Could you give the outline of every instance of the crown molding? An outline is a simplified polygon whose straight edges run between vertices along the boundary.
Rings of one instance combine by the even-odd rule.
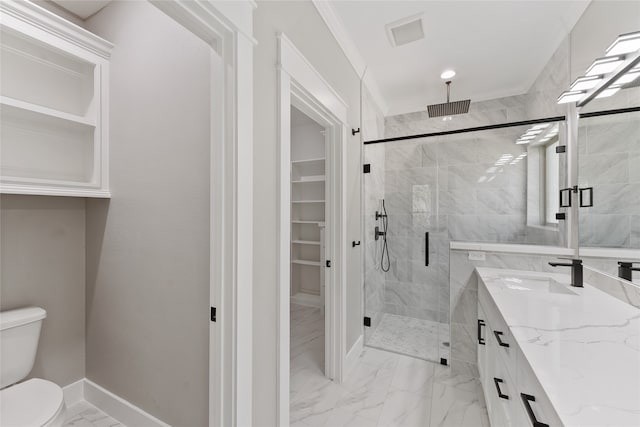
[[[337,14],[331,3],[325,0],[312,0],[313,4],[339,45],[359,77],[363,80],[373,99],[385,116],[388,111],[389,107],[382,94],[371,70],[368,69],[365,61],[360,54],[355,44],[349,35],[343,23]]]
[[[5,25],[5,21],[14,20],[15,25],[25,25],[17,22],[25,23],[86,50],[105,59],[109,59],[114,45],[107,41],[69,21],[33,3],[25,1],[4,0],[0,2],[0,16],[4,15],[0,22]]]

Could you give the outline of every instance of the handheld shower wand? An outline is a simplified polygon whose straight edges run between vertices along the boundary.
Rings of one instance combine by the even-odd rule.
[[[387,241],[388,225],[388,217],[385,205],[384,199],[382,199],[382,212],[375,211],[376,220],[382,219],[383,231],[380,231],[378,226],[375,227],[375,238],[376,242],[381,236],[383,240],[383,243],[380,263],[381,267],[384,272],[388,272],[390,269],[390,261]],[[386,264],[385,261],[385,256],[386,258]]]

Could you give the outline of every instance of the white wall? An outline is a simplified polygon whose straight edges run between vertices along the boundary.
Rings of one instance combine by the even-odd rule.
[[[254,426],[272,426],[276,424],[276,309],[277,286],[276,281],[276,156],[277,152],[276,135],[277,75],[276,71],[277,55],[276,33],[282,31],[287,35],[301,52],[348,104],[348,120],[351,127],[359,127],[360,112],[359,107],[360,98],[358,77],[311,2],[296,2],[260,1],[254,15],[254,35],[258,41],[254,59],[254,166],[254,331],[254,351],[260,357],[254,357]],[[351,248],[351,240],[360,240],[360,156],[359,135],[352,137],[349,131],[347,141],[347,241],[343,242],[347,251],[347,350],[351,347],[362,333],[361,292],[361,275],[360,246]]]
[[[115,44],[111,62],[110,113],[110,178],[112,197],[111,201],[87,200],[87,377],[95,382],[171,425],[180,426],[202,426],[208,424],[209,304],[209,216],[210,50],[206,44],[147,2],[116,1],[86,22],[89,29]]]

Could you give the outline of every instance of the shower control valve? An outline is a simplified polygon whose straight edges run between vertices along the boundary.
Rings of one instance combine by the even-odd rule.
[[[375,238],[376,242],[379,238],[379,237],[387,235],[386,234],[386,232],[382,231],[380,231],[378,226],[376,226],[375,229]]]
[[[381,218],[386,218],[387,216],[387,215],[377,211],[375,213],[375,219],[377,220]]]

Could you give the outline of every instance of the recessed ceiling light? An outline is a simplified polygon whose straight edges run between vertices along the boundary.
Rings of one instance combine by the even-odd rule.
[[[440,79],[449,79],[453,78],[456,74],[457,73],[453,70],[445,70],[445,71],[441,73],[440,77],[442,78]]]
[[[638,32],[623,34],[618,37],[606,51],[606,56],[619,55],[634,52],[640,49],[640,30]]]
[[[580,100],[585,96],[586,92],[584,91],[564,91],[560,96],[557,101],[558,104],[576,102]]]
[[[579,77],[575,80],[570,87],[570,91],[579,91],[592,89],[598,85],[598,83],[602,81],[602,76]]]
[[[599,58],[595,60],[587,70],[585,74],[586,76],[590,76],[605,75],[615,70],[622,64],[624,60],[624,56],[617,56],[611,57]]]

